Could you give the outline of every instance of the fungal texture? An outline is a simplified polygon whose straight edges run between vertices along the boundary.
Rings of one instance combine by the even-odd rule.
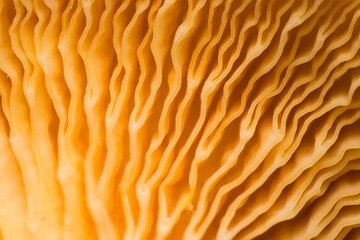
[[[360,239],[360,0],[51,0],[0,0],[0,240],[196,240],[205,239],[232,240]]]

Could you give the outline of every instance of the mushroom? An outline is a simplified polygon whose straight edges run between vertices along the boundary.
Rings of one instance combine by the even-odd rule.
[[[122,0],[1,0],[0,8],[0,240],[105,240],[216,239],[220,240],[319,239],[360,239],[360,81],[360,0],[268,0]]]

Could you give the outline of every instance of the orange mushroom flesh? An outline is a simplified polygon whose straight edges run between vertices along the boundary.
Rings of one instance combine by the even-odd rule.
[[[243,240],[300,239],[360,239],[360,39],[360,0],[269,0],[122,0],[0,0],[0,240],[162,240],[239,239]]]

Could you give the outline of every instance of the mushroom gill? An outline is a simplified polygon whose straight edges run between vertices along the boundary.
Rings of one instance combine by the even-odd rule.
[[[171,240],[229,239],[251,240],[360,239],[360,0],[41,0],[0,0],[0,240]]]

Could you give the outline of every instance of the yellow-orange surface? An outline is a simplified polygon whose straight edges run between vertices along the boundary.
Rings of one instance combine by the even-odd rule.
[[[0,0],[0,240],[213,240],[251,240],[360,239],[360,0]]]

